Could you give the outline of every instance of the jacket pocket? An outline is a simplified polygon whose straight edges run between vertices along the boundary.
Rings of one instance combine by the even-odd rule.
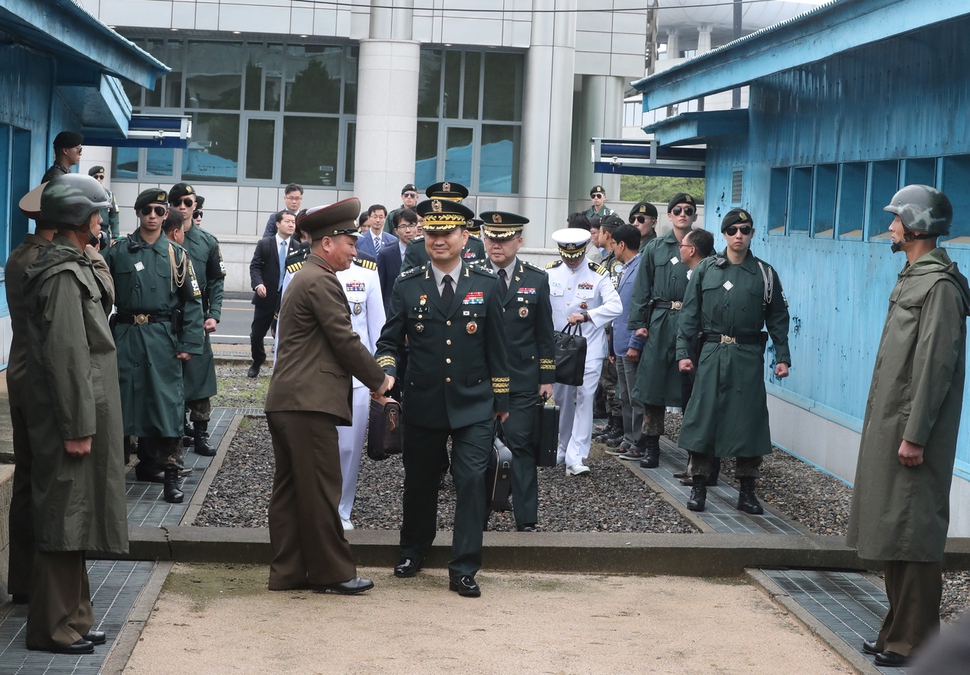
[[[466,381],[467,386],[473,386],[481,383],[489,379],[489,374],[486,370],[480,369],[468,374]]]
[[[344,378],[348,377],[346,371],[339,365],[332,363],[320,363],[319,368],[320,372],[329,374],[339,378]]]

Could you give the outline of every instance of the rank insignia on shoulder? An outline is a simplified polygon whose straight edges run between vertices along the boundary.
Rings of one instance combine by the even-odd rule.
[[[192,277],[191,281],[193,293],[193,297],[201,297],[201,291],[198,283],[196,279]]]
[[[590,261],[588,263],[589,269],[601,275],[607,274],[608,270],[600,264]]]
[[[356,257],[352,258],[354,263],[359,266],[369,270],[377,270],[377,266],[375,262]]]
[[[563,260],[559,259],[561,260],[556,260],[551,262],[546,265],[546,269],[550,269],[555,268],[561,265]]]

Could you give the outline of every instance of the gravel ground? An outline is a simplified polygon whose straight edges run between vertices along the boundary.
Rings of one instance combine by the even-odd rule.
[[[210,400],[213,407],[243,408],[263,408],[272,370],[270,367],[264,366],[258,378],[248,378],[247,373],[249,366],[249,361],[235,365],[216,365],[217,385],[217,395]]]

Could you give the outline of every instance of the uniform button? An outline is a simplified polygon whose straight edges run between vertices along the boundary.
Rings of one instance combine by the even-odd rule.
[[[449,364],[451,363],[451,359],[450,358],[446,358],[446,363]]]
[[[155,291],[155,287],[151,287],[151,289],[149,289],[153,292]]]
[[[568,285],[567,290],[572,290],[572,288],[573,287],[569,286]]]
[[[567,306],[571,306],[571,302],[567,302],[566,304]]]
[[[446,383],[450,383],[451,382],[451,378],[449,377],[445,379]]]
[[[446,340],[446,345],[451,345],[452,343],[453,342],[449,339]]]
[[[446,320],[446,325],[449,326],[451,326],[452,323],[449,319],[447,322]]]

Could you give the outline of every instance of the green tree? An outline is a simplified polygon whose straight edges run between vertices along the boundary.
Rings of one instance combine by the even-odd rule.
[[[703,178],[689,178],[657,176],[621,175],[620,200],[625,201],[636,202],[644,200],[656,203],[666,203],[678,193],[684,193],[692,195],[698,203],[704,203],[705,185]]]

